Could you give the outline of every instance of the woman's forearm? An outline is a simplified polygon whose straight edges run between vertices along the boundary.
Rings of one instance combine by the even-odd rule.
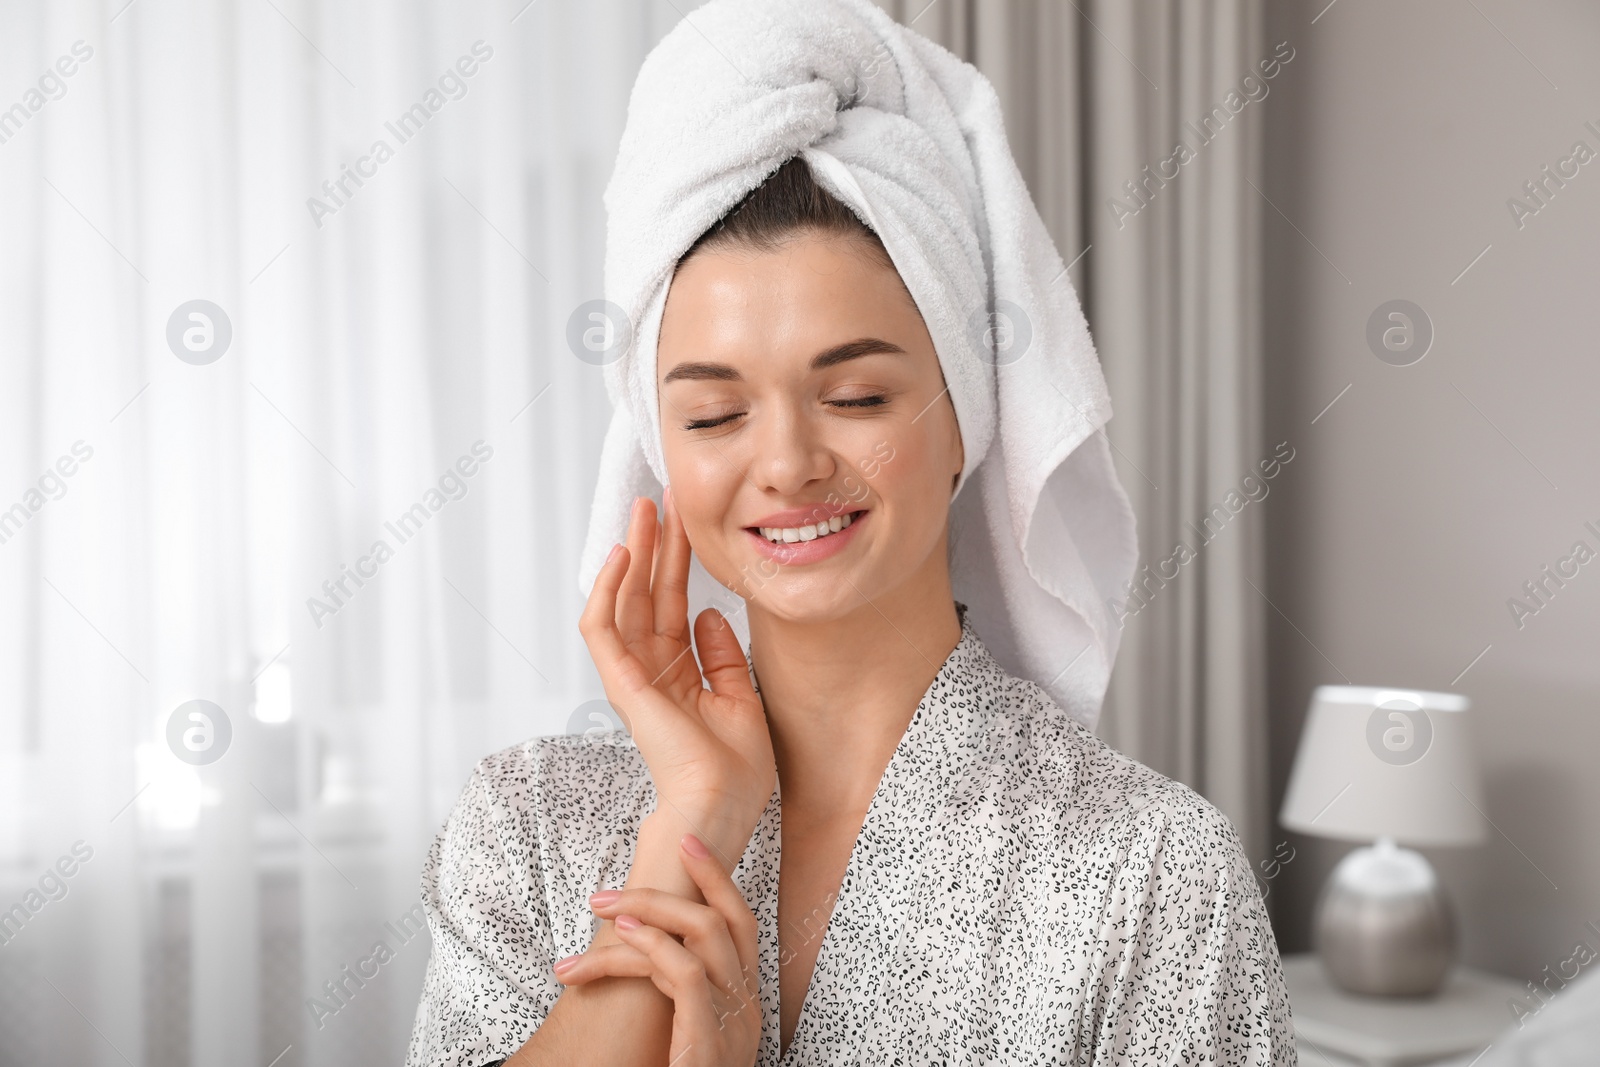
[[[673,1003],[647,978],[604,978],[565,989],[539,1028],[516,1054],[506,1061],[506,1067],[532,1067],[558,1064],[579,1067],[641,1067],[665,1064],[672,1036]],[[678,858],[679,838],[693,829],[667,812],[656,812],[642,820],[635,856],[625,887],[661,889],[700,903],[704,898]],[[622,944],[609,920],[598,928],[591,949]]]

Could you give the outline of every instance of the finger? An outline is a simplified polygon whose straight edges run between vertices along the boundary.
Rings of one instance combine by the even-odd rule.
[[[714,693],[746,699],[755,698],[754,690],[749,677],[747,661],[737,636],[729,622],[715,609],[707,608],[697,616],[695,624],[695,642],[702,674]]]
[[[616,626],[616,605],[618,592],[629,565],[629,551],[620,543],[615,545],[597,573],[579,620],[579,629],[599,669],[604,673],[608,666],[622,659],[627,653]]]
[[[753,1009],[753,1018],[759,1018],[760,1006],[756,996],[731,989],[728,998],[713,997],[709,979],[700,981],[698,992],[686,989],[683,999],[676,995],[684,988],[657,974],[657,963],[641,949],[628,944],[617,944],[566,958],[555,965],[555,977],[567,987],[582,985],[604,977],[649,978],[660,992],[674,1001],[674,1046],[714,1048],[727,1019]],[[672,1061],[680,1063],[681,1052]]]
[[[664,931],[647,924],[627,925],[628,916],[618,916],[625,921],[616,924],[617,934],[629,945],[638,949],[648,957],[652,965],[651,978],[657,987],[675,1003],[675,1019],[680,1017],[689,1029],[707,1034],[718,1022],[710,980],[701,960],[693,952]]]
[[[615,601],[627,567],[630,553],[620,545],[601,567],[579,620],[579,628],[598,671],[608,699],[622,714],[631,733],[638,735],[639,729],[634,719],[639,715],[659,714],[671,718],[686,719],[684,712],[654,688],[645,666],[627,648],[615,622]]]
[[[649,958],[640,950],[627,944],[617,944],[595,948],[557,962],[554,972],[557,980],[567,985],[583,984],[604,977],[626,977],[649,978],[654,967]]]
[[[654,534],[652,563],[650,581],[650,587],[652,591],[652,608],[654,608],[654,591],[661,569],[661,564],[663,539],[663,525],[659,517],[654,522],[655,536]]]
[[[650,582],[654,548],[656,523],[654,502],[644,496],[635,500],[631,513],[627,539],[630,563],[619,590],[616,621],[623,640],[630,645],[653,633],[653,606],[650,595]]]
[[[695,834],[684,834],[680,841],[684,867],[701,891],[706,901],[706,907],[718,913],[726,929],[736,955],[741,975],[751,979],[758,974],[759,959],[757,942],[758,930],[757,921],[747,901],[722,864]],[[748,990],[754,995],[755,986]]]
[[[687,614],[687,586],[690,557],[690,545],[669,485],[663,492],[662,534],[655,576],[652,583],[657,632],[674,637],[686,643],[689,639],[689,626]]]
[[[612,891],[618,895],[597,894],[591,898],[591,910],[605,918],[629,915],[679,938],[700,959],[712,981],[725,990],[731,981],[742,980],[744,963],[735,945],[732,931],[720,911],[674,894],[652,889]],[[606,898],[602,905],[594,902],[602,896]]]

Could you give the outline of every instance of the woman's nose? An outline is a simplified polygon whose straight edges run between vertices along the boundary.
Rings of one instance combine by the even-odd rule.
[[[754,436],[749,475],[759,488],[787,495],[798,493],[810,482],[829,477],[834,469],[832,455],[818,435],[816,427],[799,412],[786,412],[767,419]]]

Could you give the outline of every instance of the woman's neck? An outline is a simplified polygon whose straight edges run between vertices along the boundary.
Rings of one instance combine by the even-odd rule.
[[[824,623],[799,623],[769,615],[753,602],[750,609],[751,653],[771,734],[786,820],[826,821],[838,817],[858,818],[865,810],[916,709],[961,635],[942,544],[921,573],[841,618]]]

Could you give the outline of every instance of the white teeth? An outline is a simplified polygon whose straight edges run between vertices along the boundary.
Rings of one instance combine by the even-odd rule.
[[[835,533],[851,525],[852,515],[836,515],[815,524],[789,528],[763,527],[759,528],[762,535],[774,543],[794,543],[814,540]]]

